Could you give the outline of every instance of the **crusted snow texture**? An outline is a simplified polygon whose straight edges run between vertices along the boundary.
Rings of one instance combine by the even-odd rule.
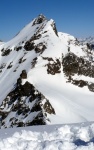
[[[94,123],[89,123],[85,124],[83,123],[81,124],[63,125],[42,126],[32,127],[26,127],[10,129],[2,130],[0,132],[0,149],[2,150],[6,149],[10,150],[20,150],[18,149],[25,150],[31,150],[29,149],[36,150],[75,150],[94,150]]]

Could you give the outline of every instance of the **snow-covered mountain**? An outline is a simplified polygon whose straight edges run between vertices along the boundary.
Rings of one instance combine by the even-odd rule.
[[[90,121],[94,121],[94,52],[89,48],[87,44],[81,45],[79,41],[75,38],[69,34],[63,33],[57,31],[55,23],[52,19],[48,20],[44,15],[40,15],[22,29],[13,39],[8,42],[0,44],[0,120],[1,128],[29,126],[32,125],[59,124],[66,123],[73,123]]]
[[[81,42],[86,43],[94,44],[94,37],[90,37],[92,36],[82,39],[79,39]]]
[[[82,39],[79,39],[80,43],[83,45],[87,44],[87,45],[89,48],[94,50],[94,37],[91,37],[90,35],[90,37]]]
[[[4,41],[3,43],[0,39],[0,45],[4,43]]]

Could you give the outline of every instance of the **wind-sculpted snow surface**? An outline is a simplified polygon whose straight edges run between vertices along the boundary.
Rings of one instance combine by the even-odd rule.
[[[1,130],[0,133],[0,150],[39,150],[94,150],[94,123],[85,124],[83,123],[81,124],[69,125],[45,126],[33,127],[27,128],[11,129]]]

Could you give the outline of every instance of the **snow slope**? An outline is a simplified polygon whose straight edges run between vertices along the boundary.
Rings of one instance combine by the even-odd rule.
[[[92,121],[94,121],[94,65],[93,60],[94,56],[94,52],[88,49],[86,45],[83,46],[79,44],[79,41],[72,36],[65,33],[61,33],[57,31],[55,23],[52,19],[48,20],[42,15],[40,15],[31,22],[23,29],[10,41],[1,45],[0,46],[0,105],[0,112],[1,128],[5,128],[9,127],[35,125],[40,123],[32,122],[39,118],[43,118],[45,124],[53,124],[74,123]],[[39,115],[41,111],[41,117]],[[24,70],[25,73],[21,72]],[[32,88],[33,90],[29,89]]]
[[[12,129],[0,130],[0,150],[32,150],[30,149],[35,150],[93,150],[94,148],[94,123],[90,123],[86,124],[82,123],[83,124],[62,125],[42,126],[34,127],[16,128]]]

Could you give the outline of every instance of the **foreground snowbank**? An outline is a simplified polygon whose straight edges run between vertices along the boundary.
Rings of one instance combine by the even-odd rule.
[[[39,150],[94,150],[94,123],[90,123],[86,124],[82,123],[84,124],[66,125],[48,126],[41,126],[22,128],[16,128],[10,129],[0,130],[0,150]]]

